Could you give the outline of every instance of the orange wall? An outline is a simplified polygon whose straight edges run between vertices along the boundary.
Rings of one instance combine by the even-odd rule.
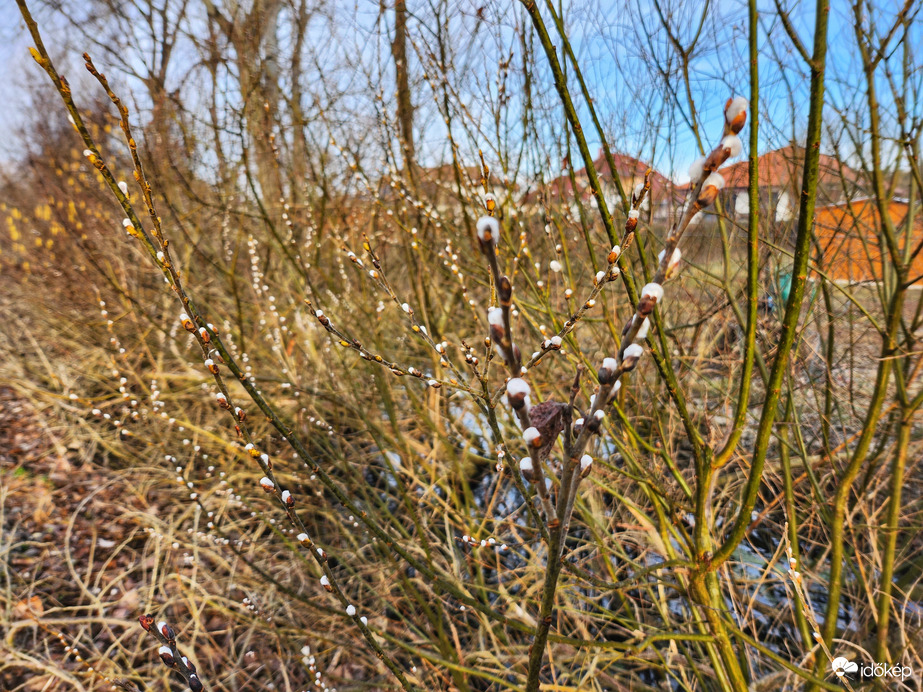
[[[891,263],[887,247],[879,247],[880,219],[877,207],[873,201],[859,201],[854,203],[823,207],[816,210],[816,220],[815,233],[822,252],[819,268],[831,279],[852,282],[880,280],[882,275],[882,262]],[[899,243],[902,250],[907,242],[904,223],[908,210],[908,204],[901,202],[891,202],[888,212],[898,233]],[[914,220],[914,228],[910,241],[912,251],[923,239],[923,212],[917,210]],[[913,261],[910,272],[910,279],[923,275],[923,251]],[[923,278],[913,284],[923,287]]]

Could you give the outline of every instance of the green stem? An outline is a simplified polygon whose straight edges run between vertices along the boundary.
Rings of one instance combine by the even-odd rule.
[[[826,59],[829,0],[817,0],[815,12],[816,24],[811,75],[808,124],[801,197],[795,246],[792,287],[786,307],[777,352],[766,388],[766,396],[759,421],[750,470],[743,493],[738,514],[725,540],[715,553],[707,568],[714,570],[729,558],[744,536],[756,501],[777,412],[782,382],[798,327],[810,253],[810,244],[819,175],[820,145],[823,120],[824,96],[824,76]]]
[[[882,558],[882,567],[879,591],[877,633],[875,655],[875,660],[879,662],[890,662],[890,656],[888,650],[888,629],[891,606],[891,596],[896,546],[901,513],[902,491],[912,424],[912,414],[905,411],[901,418],[896,449],[891,474],[891,482],[884,554]]]

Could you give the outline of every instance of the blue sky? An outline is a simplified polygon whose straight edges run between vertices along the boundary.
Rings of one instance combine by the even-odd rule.
[[[651,160],[666,174],[683,181],[689,164],[697,154],[684,87],[675,77],[669,90],[655,65],[676,62],[675,51],[668,41],[652,5],[626,0],[584,0],[563,4],[569,35],[613,148]],[[516,29],[524,21],[520,6],[508,0],[450,2],[454,12],[451,35],[458,60],[459,98],[483,130],[460,143],[464,154],[474,158],[476,147],[491,148],[489,125],[495,111],[497,60],[510,52],[522,57]],[[720,132],[723,103],[733,93],[749,95],[745,3],[724,1],[710,3],[707,21],[690,63],[690,85],[706,147]],[[314,56],[342,66],[328,73],[328,79],[355,92],[336,106],[359,111],[367,100],[367,84],[379,78],[387,90],[390,80],[386,39],[375,33],[378,3],[366,0],[328,5],[328,17],[311,25]],[[761,152],[802,138],[809,74],[779,24],[772,2],[761,2]],[[31,88],[40,77],[27,52],[29,41],[13,0],[0,0],[0,16],[11,19],[0,24],[0,59],[7,68],[4,109],[0,109],[0,160],[14,160],[20,148],[14,135],[28,113]],[[850,4],[834,0],[831,9],[827,86],[830,105],[841,110],[861,101],[861,81],[854,44]],[[436,163],[449,157],[444,126],[422,84],[418,113],[420,152],[426,163]],[[80,51],[87,47],[76,32],[45,8],[32,4],[50,47],[66,45],[72,58],[71,79],[82,73]],[[541,133],[552,143],[564,124],[543,55],[539,55],[537,97],[548,110]],[[664,2],[672,26],[680,40],[686,44],[697,29],[702,3]],[[809,50],[813,33],[813,3],[792,3],[792,20]],[[506,115],[508,137],[517,137],[516,101],[522,97],[518,76],[509,78],[513,104]],[[886,26],[901,5],[895,0],[884,0],[873,5],[877,25]],[[574,84],[572,88],[594,155],[600,144]],[[432,28],[420,22],[427,4],[410,1],[410,8],[421,13],[410,28],[426,42]],[[178,83],[189,76],[180,73],[196,57],[191,49],[177,61],[174,77]],[[549,144],[542,160],[533,160],[530,167],[548,168],[553,147]],[[500,28],[486,32],[477,11],[483,5],[487,24]],[[916,23],[911,44],[923,45],[923,34]],[[891,98],[883,83],[881,98],[887,112]],[[834,124],[838,116],[831,107],[829,119]],[[919,111],[915,94],[910,94],[914,110]],[[418,79],[423,69],[414,57]],[[828,135],[825,145],[829,151],[834,139]],[[196,97],[194,83],[187,98]],[[201,6],[193,2],[193,17]],[[546,170],[549,178],[560,170]],[[550,168],[560,167],[559,157]]]

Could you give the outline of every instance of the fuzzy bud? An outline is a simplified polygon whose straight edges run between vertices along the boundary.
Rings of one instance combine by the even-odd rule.
[[[175,661],[170,646],[163,645],[158,648],[158,653],[164,664],[171,668],[175,666]]]
[[[706,161],[705,157],[697,157],[690,166],[688,173],[690,178],[690,182],[694,185],[701,180],[704,170],[704,165]]]
[[[638,203],[639,199],[640,200],[645,189],[645,182],[640,182],[635,185],[632,194],[632,198],[631,200],[633,205]]]
[[[669,277],[680,263],[682,256],[680,249],[677,246],[672,253],[669,261],[666,266],[665,274]],[[666,250],[662,250],[658,255],[658,261],[661,266],[663,266],[663,262]]]
[[[512,378],[507,384],[506,389],[509,403],[513,409],[518,410],[524,406],[529,407],[530,388],[527,382],[520,378]]]
[[[182,325],[187,331],[192,332],[195,330],[195,325],[186,313],[180,313],[180,320]]]
[[[624,350],[622,366],[624,371],[632,371],[643,354],[643,347],[638,344],[631,344]]]
[[[158,631],[169,641],[173,641],[175,638],[175,634],[172,628],[164,621],[160,621],[157,626]]]
[[[613,384],[612,388],[610,392],[608,402],[606,403],[611,403],[616,397],[620,389],[622,384],[620,380],[616,380]]]
[[[717,197],[719,190],[723,188],[725,183],[723,176],[716,172],[709,175],[705,180],[696,202],[696,206],[703,208],[710,206],[714,202]]]
[[[663,289],[661,285],[656,283],[650,283],[645,285],[642,289],[637,311],[639,315],[646,316],[650,314],[653,310],[655,305],[663,299]]]
[[[290,508],[294,506],[295,503],[294,498],[288,490],[282,492],[281,498],[283,503]]]
[[[354,605],[351,604],[346,607],[346,612],[349,617],[354,617],[356,614],[356,609]]]
[[[525,457],[520,460],[519,465],[520,470],[524,478],[529,482],[535,482],[536,479],[534,473],[533,462],[531,457]]]
[[[534,426],[526,429],[523,433],[523,437],[527,445],[537,448],[542,447],[542,436],[539,430]]]
[[[260,479],[259,483],[262,489],[268,493],[272,493],[275,488],[274,482],[265,476]]]
[[[604,359],[603,364],[597,375],[599,383],[603,385],[610,383],[618,370],[618,364],[615,358],[608,357]]]
[[[500,231],[499,223],[496,218],[489,216],[484,216],[479,218],[476,225],[478,238],[483,246],[495,245],[499,237]]]
[[[585,478],[590,473],[593,461],[591,456],[586,454],[581,457],[580,462],[580,474],[581,478]]]
[[[327,576],[328,575],[323,575],[320,579],[320,583],[325,590],[329,592],[333,592],[333,589]]]
[[[746,122],[747,116],[748,102],[743,96],[738,96],[728,100],[724,108],[725,124],[726,130],[734,134],[738,134],[743,128]]]
[[[724,137],[721,142],[721,146],[729,151],[728,158],[734,158],[739,156],[742,150],[742,143],[739,137],[735,133]]]

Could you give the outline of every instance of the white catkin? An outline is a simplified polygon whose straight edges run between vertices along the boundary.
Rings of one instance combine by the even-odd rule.
[[[739,114],[747,109],[749,105],[747,99],[741,96],[737,96],[732,99],[725,110],[726,122],[732,122]]]
[[[675,248],[667,265],[667,269],[673,269],[678,265],[681,260],[682,256],[680,249],[678,248],[679,247]],[[658,256],[658,263],[662,264],[665,253],[665,250],[661,250]]]
[[[724,137],[721,142],[722,147],[730,150],[729,157],[732,158],[739,156],[742,150],[742,143],[740,139],[737,135],[732,134]]]
[[[689,172],[690,181],[694,184],[698,182],[702,177],[705,160],[705,157],[699,157],[690,165]]]
[[[725,185],[725,181],[722,175],[716,172],[712,172],[706,179],[703,185],[703,189],[707,188],[712,186],[719,190],[723,189]]]
[[[489,232],[491,236],[491,242],[496,243],[499,236],[500,226],[496,218],[488,216],[483,216],[478,219],[477,224],[477,230],[478,238],[484,243]]]
[[[580,466],[582,471],[587,469],[593,462],[593,458],[589,455],[583,455],[580,461]]]
[[[513,396],[521,394],[529,395],[531,390],[530,387],[526,381],[520,378],[512,378],[507,384],[507,391],[508,395]]]
[[[649,283],[642,288],[641,295],[642,297],[649,296],[653,298],[658,302],[662,301],[664,294],[663,288],[660,284],[654,283]]]
[[[533,470],[533,463],[531,457],[525,457],[520,460],[519,465],[520,470],[526,472]]]
[[[638,344],[631,344],[625,349],[624,356],[626,358],[640,358],[643,354],[643,347]]]

